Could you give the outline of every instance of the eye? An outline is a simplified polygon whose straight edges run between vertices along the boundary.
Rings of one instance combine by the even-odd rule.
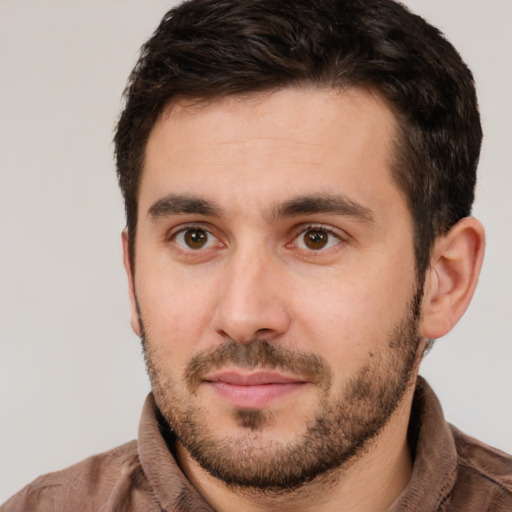
[[[190,228],[184,229],[175,234],[174,239],[175,243],[180,247],[187,250],[203,250],[219,244],[219,240],[208,231],[204,229],[196,227],[192,227]]]
[[[303,249],[311,251],[321,251],[332,247],[341,242],[341,238],[328,229],[323,227],[311,227],[302,232],[294,239],[294,245],[300,249]]]

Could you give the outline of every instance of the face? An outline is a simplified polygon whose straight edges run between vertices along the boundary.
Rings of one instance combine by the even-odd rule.
[[[391,177],[395,120],[380,97],[363,90],[334,91],[299,89],[286,89],[271,93],[228,98],[201,105],[178,101],[160,118],[150,135],[140,189],[134,273],[130,273],[132,288],[132,326],[142,338],[156,402],[177,437],[180,457],[191,457],[212,474],[231,484],[264,488],[294,487],[357,456],[372,442],[400,406],[403,393],[410,388],[418,344],[417,328],[419,296],[415,271],[411,217],[404,198]]]

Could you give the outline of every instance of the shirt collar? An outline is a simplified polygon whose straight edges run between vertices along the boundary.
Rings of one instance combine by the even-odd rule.
[[[138,437],[138,447],[139,457],[144,471],[159,505],[163,511],[187,512],[191,511],[204,512],[212,512],[213,510],[204,500],[184,475],[176,461],[166,440],[168,428],[157,407],[151,392],[145,401],[140,419]]]
[[[412,406],[411,417],[409,425],[409,443],[414,456],[412,477],[407,487],[390,508],[390,512],[407,512],[413,510],[420,512],[437,511],[449,496],[455,484],[457,473],[457,455],[455,443],[449,424],[445,420],[439,400],[429,385],[422,377],[418,377]]]

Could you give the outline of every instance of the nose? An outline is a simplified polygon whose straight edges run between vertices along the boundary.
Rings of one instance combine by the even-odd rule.
[[[213,321],[213,326],[217,333],[223,337],[242,343],[248,342],[258,337],[269,341],[277,338],[286,332],[290,324],[290,316],[286,302],[286,289],[283,279],[285,271],[277,260],[263,251],[236,251],[229,259],[223,269]]]

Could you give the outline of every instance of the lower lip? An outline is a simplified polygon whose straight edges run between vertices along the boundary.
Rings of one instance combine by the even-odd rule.
[[[275,383],[256,385],[237,385],[216,381],[211,381],[206,383],[218,394],[231,404],[238,407],[249,408],[262,408],[268,405],[275,400],[279,399],[302,388],[306,384],[301,382],[279,383]]]

